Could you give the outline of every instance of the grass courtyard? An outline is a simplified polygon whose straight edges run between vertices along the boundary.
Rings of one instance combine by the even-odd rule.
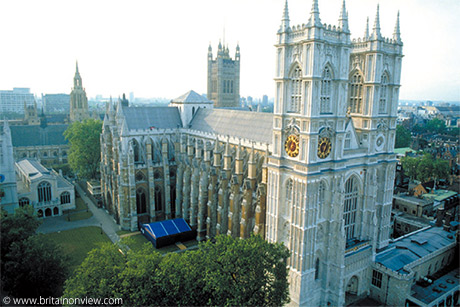
[[[93,216],[92,212],[88,210],[87,204],[79,197],[76,197],[75,202],[76,200],[76,208],[74,209],[68,210],[64,210],[63,212],[63,216],[65,216],[67,220],[73,222],[73,221],[77,221],[87,219]]]
[[[86,257],[89,251],[100,246],[101,243],[107,242],[111,242],[105,233],[101,232],[101,228],[94,226],[86,227],[46,234],[44,235],[62,247],[63,253],[69,257],[68,266],[71,272],[75,270],[77,266],[81,264]]]

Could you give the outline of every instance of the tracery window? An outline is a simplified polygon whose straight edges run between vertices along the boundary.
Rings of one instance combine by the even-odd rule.
[[[325,202],[325,195],[326,185],[324,181],[320,181],[319,185],[318,186],[318,214],[319,218],[322,218],[323,214],[323,209]]]
[[[44,181],[39,184],[37,189],[38,193],[38,201],[41,202],[47,202],[51,201],[52,197],[51,190],[51,185],[49,182],[45,181]]]
[[[346,235],[346,239],[347,241],[355,237],[356,215],[357,211],[358,193],[358,188],[357,183],[355,177],[350,177],[345,184],[344,207],[344,212],[343,216],[344,220],[344,228]]]
[[[302,86],[302,82],[301,77],[302,73],[301,68],[297,66],[294,70],[292,74],[290,83],[291,91],[290,103],[288,107],[288,112],[297,113],[301,112],[300,111],[301,100]]]
[[[350,149],[351,145],[351,132],[347,132],[345,136],[344,147],[346,149]]]
[[[155,201],[156,211],[161,211],[163,210],[162,205],[162,193],[161,188],[157,186],[156,188],[155,186]]]
[[[139,214],[146,213],[147,211],[147,200],[145,191],[141,188],[138,188],[136,192],[136,201],[137,213]]]
[[[30,204],[30,200],[27,197],[23,197],[19,199],[19,206],[22,207],[26,206]]]
[[[65,204],[70,203],[70,193],[66,191],[62,193],[61,192],[60,198],[61,204]]]
[[[386,74],[383,74],[381,78],[380,94],[379,103],[379,108],[378,112],[381,113],[379,114],[386,113],[387,97],[387,90],[388,78]]]
[[[320,102],[320,113],[331,113],[331,103],[332,81],[332,77],[330,69],[327,65],[323,71],[322,79],[321,83]]]
[[[358,72],[356,72],[352,77],[350,81],[349,88],[349,101],[348,105],[350,108],[352,113],[361,113],[362,111],[362,98],[363,84],[363,80],[362,75]]]

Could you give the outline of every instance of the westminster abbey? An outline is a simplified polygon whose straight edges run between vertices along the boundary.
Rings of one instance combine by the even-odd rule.
[[[321,23],[318,0],[313,0],[311,11],[304,24],[291,26],[286,1],[274,50],[276,64],[274,113],[247,112],[214,107],[213,102],[193,91],[172,100],[169,107],[130,107],[126,99],[107,106],[101,138],[102,153],[101,172],[105,205],[123,229],[137,230],[139,223],[182,217],[196,230],[198,240],[205,240],[221,234],[245,238],[256,232],[270,242],[284,242],[291,252],[288,265],[291,303],[297,305],[345,305],[349,299],[369,294],[371,268],[376,251],[388,246],[395,163],[394,144],[402,58],[402,45],[399,27],[399,13],[395,15],[396,24],[391,38],[381,35],[378,6],[372,29],[368,24],[362,37],[351,38],[345,1],[337,11],[339,17],[337,26]]]

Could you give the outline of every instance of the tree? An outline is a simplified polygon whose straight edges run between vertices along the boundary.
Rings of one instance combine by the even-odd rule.
[[[437,118],[434,118],[432,119],[426,123],[426,129],[428,132],[442,134],[446,132],[446,127],[445,122]]]
[[[12,243],[9,253],[6,256],[2,278],[4,289],[11,295],[17,297],[59,297],[62,293],[63,285],[67,277],[67,268],[65,264],[66,258],[59,247],[51,241],[47,239],[42,235],[34,235],[22,241]]]
[[[198,250],[181,253],[172,253],[162,256],[148,243],[141,251],[128,251],[124,257],[116,246],[108,244],[92,252],[77,270],[76,275],[67,281],[65,285],[64,297],[121,297],[126,305],[194,306],[215,305],[279,306],[289,303],[286,260],[289,256],[288,249],[281,244],[270,244],[257,235],[243,240],[226,236],[218,236],[214,242],[200,243]]]
[[[422,182],[426,182],[428,181],[432,178],[433,174],[433,159],[431,155],[429,154],[425,154],[419,161],[418,165],[417,166],[417,179],[421,181]]]
[[[98,171],[98,167],[100,162],[101,151],[100,142],[100,135],[102,131],[102,124],[101,120],[87,119],[85,121],[81,122],[76,121],[70,125],[64,133],[65,138],[70,141],[69,163],[73,171],[77,173],[80,177],[87,178],[95,178]]]
[[[34,210],[30,205],[23,208],[18,208],[13,215],[8,215],[2,214],[0,223],[1,225],[1,276],[2,288],[11,295],[17,297],[60,296],[62,292],[62,286],[67,276],[67,270],[64,262],[66,259],[59,247],[41,235],[36,235],[35,231],[41,223],[34,214]]]
[[[410,177],[411,180],[413,180],[417,178],[417,170],[419,162],[419,159],[407,156],[405,158],[404,156],[401,160],[402,167],[406,175]]]
[[[448,179],[449,175],[449,162],[444,160],[438,159],[433,162],[433,176],[437,184],[439,181],[439,179]]]
[[[403,126],[401,125],[397,125],[396,129],[395,148],[398,148],[409,147],[411,142],[411,135],[410,131]]]

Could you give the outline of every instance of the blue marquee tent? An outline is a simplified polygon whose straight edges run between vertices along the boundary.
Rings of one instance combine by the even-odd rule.
[[[176,218],[176,219],[157,222],[142,225],[141,231],[146,238],[153,243],[156,248],[160,248],[168,245],[173,244],[179,241],[185,241],[189,240],[194,239],[196,235],[196,231],[192,230],[185,220],[181,218]]]

